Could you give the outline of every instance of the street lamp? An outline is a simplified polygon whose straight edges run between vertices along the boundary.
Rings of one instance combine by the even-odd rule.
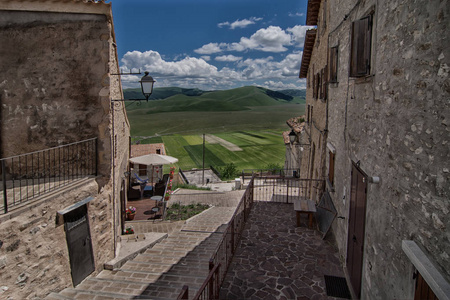
[[[294,144],[295,140],[296,142],[297,136],[293,129],[292,129],[290,133],[289,134],[289,139],[291,144]]]
[[[134,101],[138,101],[138,106],[141,102],[139,101],[145,100],[148,102],[149,98],[153,91],[153,88],[155,81],[152,76],[149,76],[149,72],[146,71],[144,76],[143,76],[139,82],[141,84],[141,88],[142,92],[145,97],[145,99],[111,99],[111,102],[115,102]],[[110,74],[113,75],[128,75],[141,74],[139,70],[139,73],[130,73]],[[116,103],[116,107],[117,106],[121,104]]]
[[[148,100],[153,91],[153,87],[155,80],[151,77],[153,76],[149,76],[149,72],[146,71],[144,76],[142,77],[140,82],[142,90],[142,92],[146,98],[146,99],[148,103]]]

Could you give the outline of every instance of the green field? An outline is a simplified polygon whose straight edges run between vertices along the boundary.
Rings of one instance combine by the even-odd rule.
[[[235,164],[238,170],[246,169],[263,168],[270,163],[282,166],[284,164],[285,152],[285,147],[282,139],[281,132],[263,131],[242,131],[238,132],[229,132],[215,135],[227,141],[234,143],[240,147],[243,151],[231,151],[219,144],[205,144],[205,167],[212,166],[216,168],[220,168],[231,162]],[[201,168],[203,160],[203,142],[202,135],[172,135],[160,137],[163,143],[164,143],[168,154],[179,159],[177,166],[184,170],[194,168]]]
[[[131,126],[132,142],[149,143],[164,143],[168,154],[179,159],[178,166],[183,169],[202,168],[203,139],[201,134],[212,134],[240,147],[242,151],[231,151],[219,144],[212,144],[206,143],[205,152],[205,167],[212,166],[216,168],[220,168],[232,162],[236,165],[238,170],[264,168],[270,164],[283,165],[285,158],[285,147],[282,137],[282,132],[290,129],[285,123],[290,118],[304,115],[304,98],[295,96],[288,98],[276,92],[256,87],[245,87],[227,91],[201,92],[197,90],[189,90],[183,94],[178,94],[178,89],[160,89],[159,94],[167,97],[162,100],[152,100],[139,106],[135,104],[127,105],[127,113]],[[198,93],[201,95],[189,95]]]

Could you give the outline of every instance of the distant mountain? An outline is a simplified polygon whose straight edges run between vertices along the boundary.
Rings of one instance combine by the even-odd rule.
[[[301,90],[297,89],[285,89],[287,90],[282,90],[278,91],[278,92],[294,97],[301,97],[305,98],[306,96],[306,89]]]
[[[138,106],[130,104],[127,108],[128,111],[141,110],[148,114],[164,112],[199,111],[235,111],[248,110],[256,106],[268,106],[286,104],[304,103],[304,99],[300,97],[286,94],[280,91],[275,91],[261,87],[249,86],[227,90],[209,91],[204,91],[197,89],[189,89],[172,87],[162,88],[155,88],[153,93],[148,103],[144,102]],[[142,98],[141,89],[128,89],[124,90],[124,99]],[[294,90],[289,90],[292,95]]]

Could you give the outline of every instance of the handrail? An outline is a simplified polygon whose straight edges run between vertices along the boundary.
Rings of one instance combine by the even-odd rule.
[[[213,266],[208,275],[208,276],[194,297],[193,300],[204,299],[212,300],[213,299],[219,299],[219,295],[220,287],[221,283],[219,283],[219,273],[221,264],[220,263]]]
[[[81,141],[37,151],[5,158],[0,158],[1,170],[1,186],[2,192],[0,195],[3,201],[0,201],[0,213],[8,213],[10,208],[14,208],[25,203],[30,200],[57,189],[70,183],[85,177],[97,175],[97,159],[98,153],[97,138],[92,138]]]
[[[253,186],[254,176],[250,182],[233,215],[223,235],[210,260],[210,270],[215,270],[217,270],[217,276],[213,278],[211,272],[194,298],[194,300],[203,299],[218,299],[218,295],[213,295],[209,294],[213,289],[214,283],[218,286],[217,291],[218,294],[219,289],[223,282],[226,273],[238,244],[244,226],[250,212],[253,201]],[[208,296],[203,297],[206,290],[208,290]],[[224,254],[224,257],[218,257],[219,253]],[[231,253],[227,253],[230,248]],[[220,270],[219,266],[224,266]],[[222,262],[219,260],[225,260]]]
[[[182,288],[182,289],[178,297],[177,296],[177,300],[182,300],[189,299],[189,287],[186,285],[185,284]]]

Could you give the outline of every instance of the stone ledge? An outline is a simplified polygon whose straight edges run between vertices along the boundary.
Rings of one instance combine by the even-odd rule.
[[[104,264],[104,269],[108,270],[112,270],[120,268],[123,265],[129,260],[133,259],[135,257],[139,254],[145,252],[145,250],[152,247],[168,237],[168,233],[160,233],[152,232],[150,233],[145,233],[130,235],[126,235],[121,237],[122,241],[120,245],[119,254],[116,258]]]
[[[404,252],[408,257],[412,263],[425,280],[438,298],[442,300],[450,300],[450,285],[431,261],[426,254],[414,241],[408,240],[402,240],[402,248]]]

